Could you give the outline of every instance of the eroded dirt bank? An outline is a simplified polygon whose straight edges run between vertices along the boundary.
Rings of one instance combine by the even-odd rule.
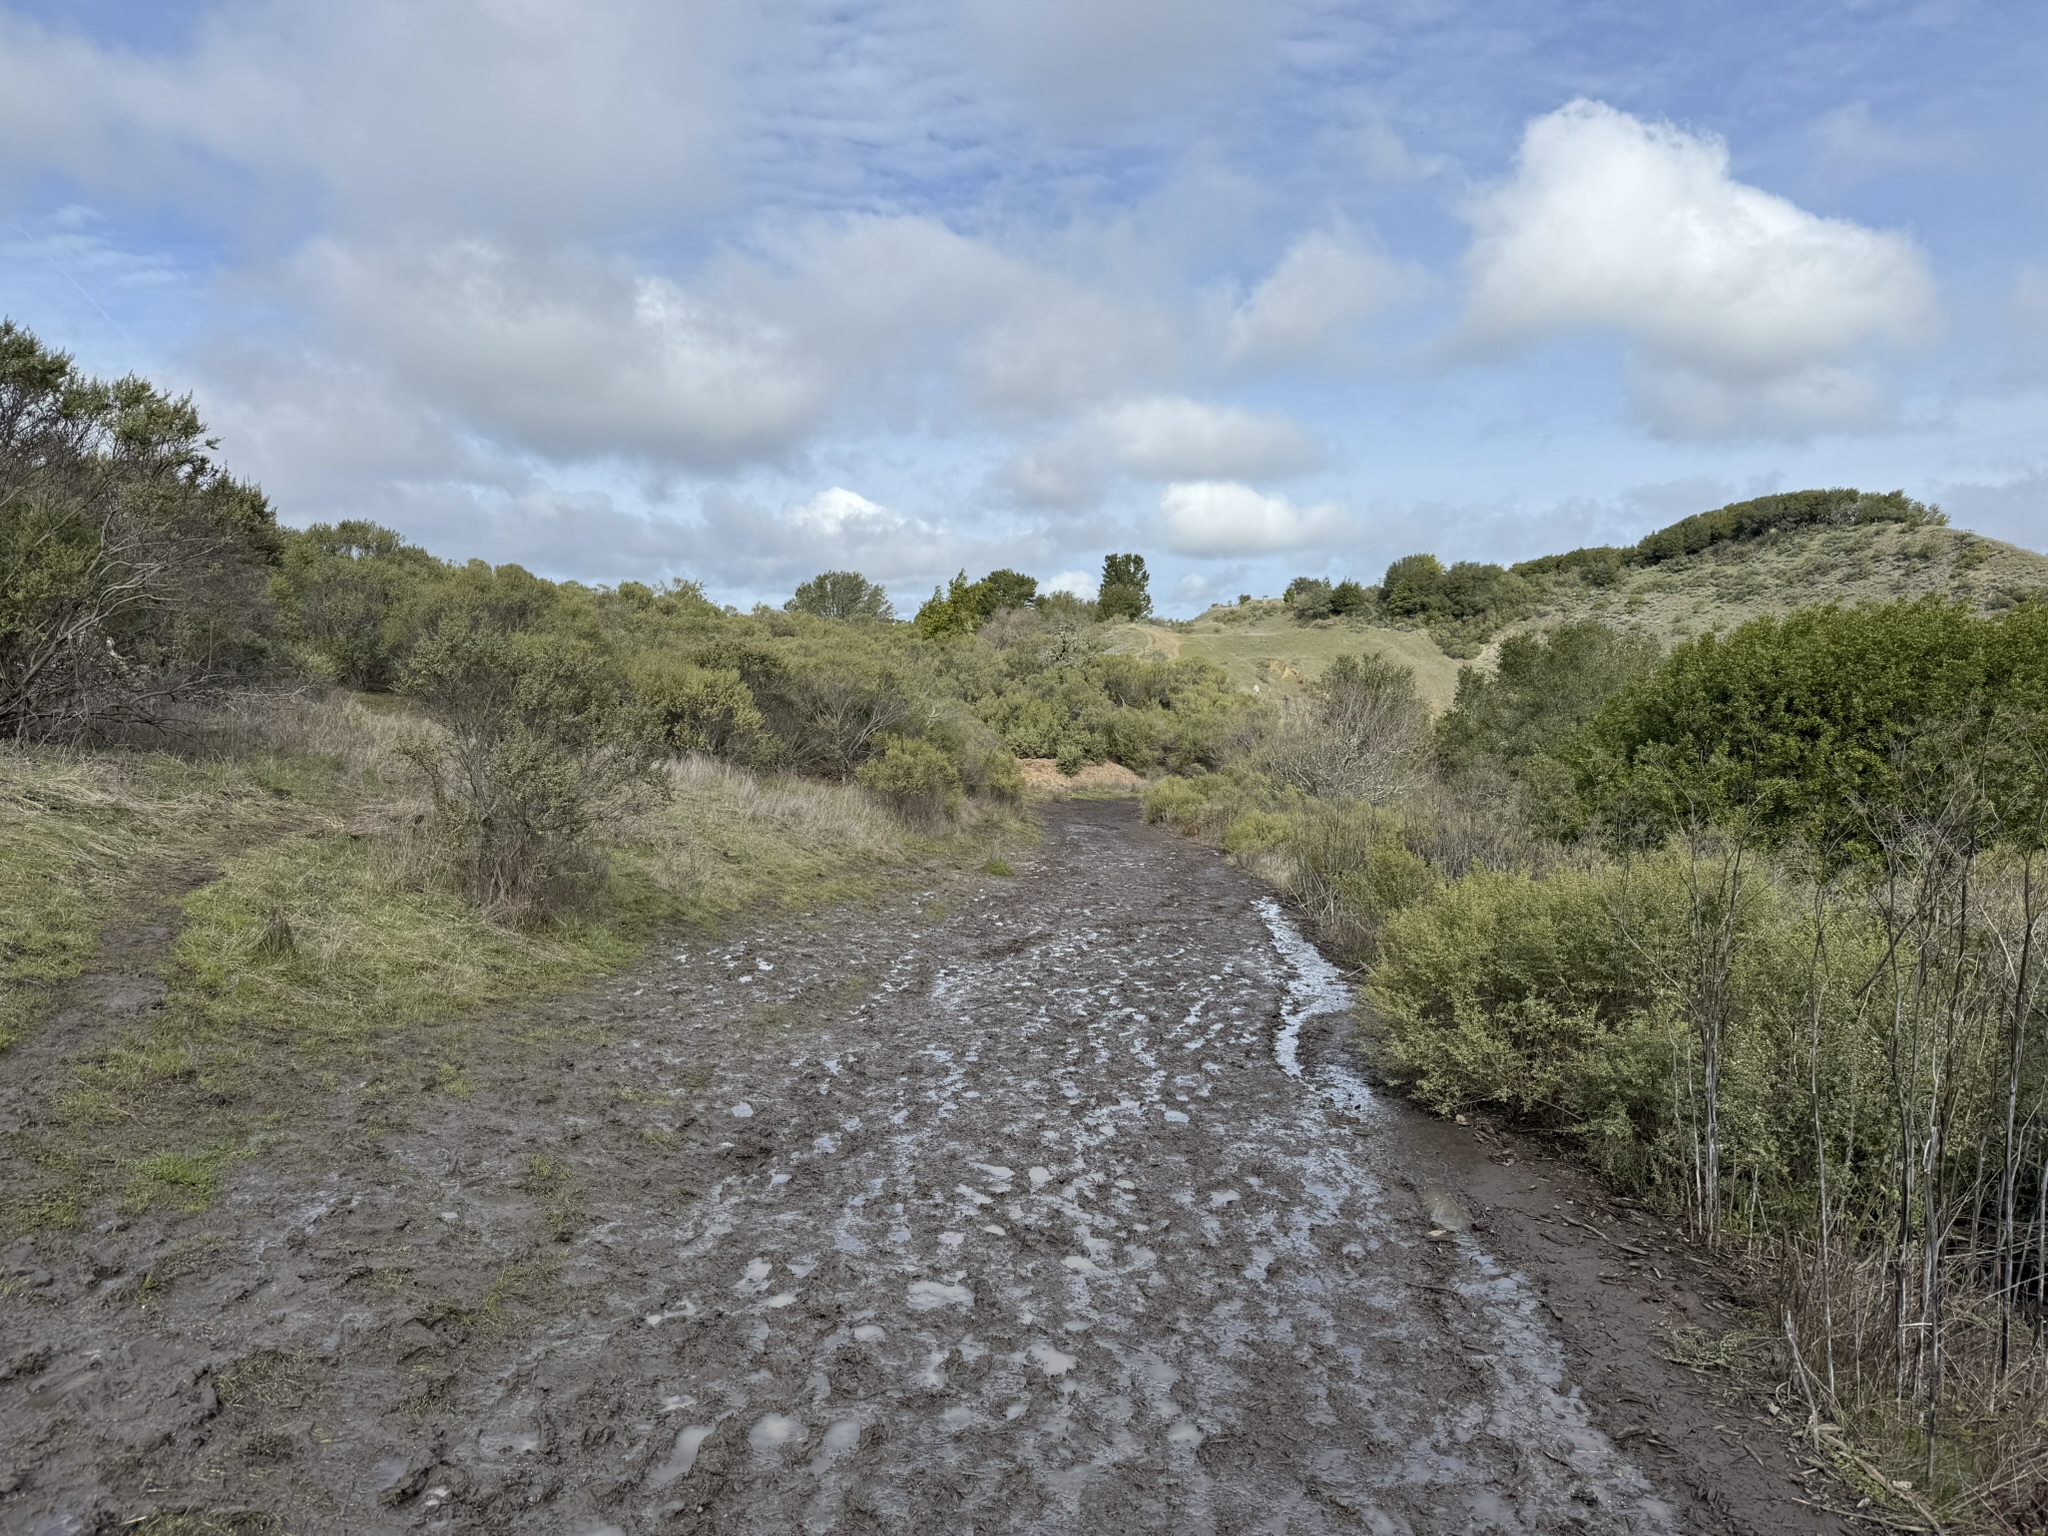
[[[1697,1303],[1674,1269],[1625,1267],[1597,1236],[1578,1244],[1561,1185],[1373,1094],[1344,1067],[1341,983],[1253,883],[1200,848],[1142,827],[1130,805],[1053,807],[1044,844],[1011,879],[788,924],[663,956],[601,991],[556,1008],[564,1043],[542,1059],[473,1062],[460,1093],[433,1094],[398,1128],[365,1127],[343,1093],[302,1167],[248,1167],[215,1211],[0,1254],[0,1528],[95,1532],[165,1511],[206,1512],[243,1531],[1619,1532],[1815,1530],[1766,1440],[1745,1447],[1731,1409],[1650,1350],[1658,1320]]]

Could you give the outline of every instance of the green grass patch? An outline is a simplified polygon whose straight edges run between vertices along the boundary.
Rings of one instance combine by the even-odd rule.
[[[1203,661],[1218,666],[1242,689],[1292,695],[1317,678],[1338,655],[1353,654],[1381,656],[1409,667],[1415,676],[1418,691],[1434,712],[1449,708],[1461,663],[1447,655],[1427,631],[1382,628],[1354,618],[1328,619],[1309,624],[1301,624],[1276,605],[1263,606],[1258,616],[1229,622],[1206,616],[1185,627],[1132,626],[1133,642],[1144,654]]]
[[[79,1052],[45,1088],[63,1113],[63,1127],[34,1147],[15,1137],[6,1160],[17,1172],[0,1198],[0,1231],[75,1225],[108,1199],[126,1211],[204,1209],[240,1157],[294,1140],[347,1089],[369,1135],[402,1124],[420,1094],[473,1094],[470,1063],[525,1053],[538,1026],[505,1006],[555,995],[631,962],[655,933],[715,926],[749,910],[796,911],[879,894],[945,865],[971,870],[1029,833],[1015,814],[977,810],[938,833],[913,830],[855,787],[769,781],[708,763],[679,766],[667,797],[649,804],[622,829],[605,884],[576,916],[528,930],[496,923],[440,883],[391,787],[323,763],[275,758],[199,771],[161,760],[66,759],[57,772],[119,789],[64,811],[46,785],[32,837],[8,844],[4,915],[23,971],[57,983],[91,961],[97,930],[119,910],[112,871],[211,853],[219,876],[176,901],[182,925],[162,955],[166,1005]],[[568,1231],[580,1220],[565,1189],[542,1198],[550,1231]],[[346,805],[346,818],[308,803],[301,794]],[[202,845],[185,827],[212,827],[215,842]],[[227,848],[223,826],[256,845]]]
[[[77,976],[94,961],[103,929],[121,915],[149,902],[219,850],[268,835],[338,798],[347,770],[334,758],[264,754],[241,761],[193,763],[159,753],[72,754],[55,750],[0,750],[0,1052],[25,1036],[45,1012],[51,987]]]

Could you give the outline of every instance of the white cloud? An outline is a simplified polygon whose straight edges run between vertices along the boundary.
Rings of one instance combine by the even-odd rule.
[[[989,476],[990,488],[1000,497],[1028,508],[1073,510],[1095,505],[1106,493],[1113,473],[1096,442],[1085,434],[1069,433],[1022,447],[1009,455]]]
[[[527,258],[475,241],[433,246],[353,246],[322,239],[307,249],[294,274],[338,345],[370,352],[408,388],[488,435],[562,461],[619,456],[714,469],[783,452],[814,426],[825,406],[826,382],[782,329],[743,310],[713,301],[621,262],[574,254]]]
[[[864,217],[804,221],[753,251],[727,249],[681,279],[574,248],[538,252],[478,239],[442,242],[313,240],[294,262],[284,287],[320,319],[334,350],[381,364],[406,388],[481,432],[557,460],[620,457],[707,472],[778,459],[825,428],[1054,420],[1183,371],[1190,357],[1185,324],[1145,295],[1092,285],[923,219]],[[1250,416],[1219,421],[1214,452],[1250,451],[1267,462],[1284,457],[1281,430]]]
[[[1323,453],[1314,436],[1291,420],[1177,397],[1152,397],[1119,403],[1102,411],[1097,421],[1117,459],[1130,471],[1159,478],[1217,480],[1294,474],[1318,466]]]
[[[922,218],[864,216],[801,221],[752,249],[728,248],[680,279],[581,249],[534,251],[487,241],[314,239],[293,262],[277,289],[314,318],[329,355],[295,374],[321,400],[343,390],[349,412],[408,422],[404,432],[371,434],[381,444],[431,437],[437,448],[465,436],[558,464],[616,461],[666,477],[795,464],[801,451],[838,433],[1050,424],[1051,434],[1013,452],[993,481],[1021,506],[1070,509],[1099,504],[1122,474],[1172,481],[1272,479],[1319,466],[1324,448],[1310,432],[1284,417],[1142,388],[1196,367],[1197,329],[1145,294],[1096,286]],[[242,422],[268,422],[262,463],[279,484],[300,489],[327,473],[316,408],[289,414],[241,389]],[[239,368],[291,378],[295,367],[242,361]]]
[[[702,563],[733,585],[753,591],[789,590],[798,582],[827,569],[856,569],[890,587],[899,599],[941,571],[952,570],[962,557],[953,531],[887,507],[838,485],[776,512],[722,487],[704,494],[696,549]]]
[[[1629,338],[1638,350],[1638,402],[1657,429],[1676,436],[1718,436],[1741,430],[1783,435],[1869,424],[1883,415],[1883,392],[1851,381],[1845,371],[1872,346],[1911,347],[1929,340],[1939,319],[1927,261],[1906,236],[1821,217],[1730,177],[1726,145],[1582,99],[1530,123],[1513,178],[1474,197],[1465,212],[1476,233],[1468,258],[1472,294],[1463,332],[1469,345],[1497,348],[1573,331],[1612,330]]]
[[[1345,228],[1307,233],[1290,247],[1273,271],[1229,317],[1224,347],[1226,361],[1249,367],[1273,367],[1307,363],[1347,363],[1356,361],[1362,350],[1359,332],[1364,325],[1425,287],[1420,274],[1395,262]]]
[[[422,8],[405,0],[258,0],[201,10],[185,48],[160,53],[101,47],[83,37],[0,10],[0,163],[41,175],[58,166],[89,184],[169,197],[189,212],[206,201],[239,220],[266,199],[251,198],[245,178],[311,178],[332,215],[351,228],[413,227],[549,231],[571,218],[700,206],[717,187],[712,148],[725,114],[738,26],[729,0],[678,6],[663,0],[590,0],[577,6],[462,0]]]
[[[1338,508],[1328,503],[1301,509],[1284,497],[1265,495],[1247,485],[1222,480],[1171,484],[1160,497],[1157,531],[1175,553],[1199,557],[1245,556],[1298,549],[1333,534],[1339,519]]]
[[[1041,583],[1042,589],[1049,592],[1063,592],[1070,593],[1087,601],[1093,601],[1099,592],[1099,582],[1096,576],[1086,571],[1063,571]]]
[[[831,487],[806,501],[788,508],[786,513],[794,524],[816,535],[832,538],[858,537],[898,531],[907,525],[907,519],[845,487]]]

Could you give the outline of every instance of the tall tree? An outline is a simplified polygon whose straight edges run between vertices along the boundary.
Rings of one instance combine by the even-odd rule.
[[[1133,553],[1113,553],[1105,556],[1097,602],[1098,616],[1105,621],[1120,619],[1135,621],[1148,617],[1153,610],[1149,590],[1149,576],[1143,556]]]
[[[889,621],[895,617],[893,607],[884,588],[855,571],[826,571],[801,584],[784,606],[785,610],[829,619]]]

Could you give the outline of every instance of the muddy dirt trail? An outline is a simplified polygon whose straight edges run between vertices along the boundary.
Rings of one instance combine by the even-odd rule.
[[[400,1128],[367,1133],[342,1099],[299,1161],[245,1166],[215,1210],[0,1254],[0,1528],[47,1533],[110,1530],[161,1511],[211,1516],[179,1530],[637,1532],[1625,1532],[1814,1530],[1767,1443],[1745,1448],[1730,1409],[1652,1351],[1660,1298],[1617,1270],[1605,1250],[1512,1251],[1562,1189],[1373,1093],[1347,1066],[1344,984],[1254,883],[1204,850],[1142,826],[1128,803],[1053,806],[1042,846],[996,878],[682,947],[553,1012],[563,1043],[545,1056],[472,1063],[463,1094],[425,1094]]]

